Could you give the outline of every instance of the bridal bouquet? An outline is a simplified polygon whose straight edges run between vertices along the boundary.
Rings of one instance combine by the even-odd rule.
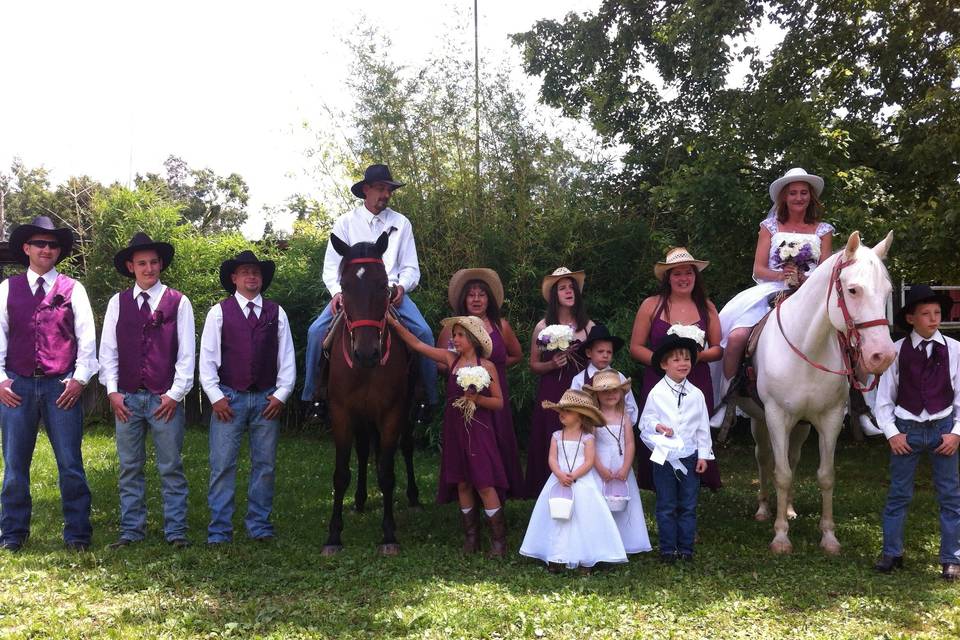
[[[705,332],[697,326],[693,325],[674,324],[667,330],[667,335],[676,335],[681,338],[685,338],[690,339],[697,343],[702,349],[705,345]]]
[[[469,366],[458,369],[456,376],[456,383],[465,391],[479,392],[487,388],[491,383],[491,378],[489,373],[483,366]],[[465,424],[469,424],[472,420],[476,410],[476,403],[463,396],[454,401],[453,405],[463,412]]]
[[[537,340],[537,345],[541,352],[558,350],[563,351],[569,348],[574,341],[574,331],[570,326],[562,324],[553,324],[545,327],[539,334]]]
[[[777,248],[774,254],[773,261],[774,266],[781,269],[787,265],[791,264],[795,265],[799,273],[806,273],[816,263],[816,259],[813,248],[808,242],[790,241],[784,240]],[[794,288],[799,286],[799,276],[788,278],[787,283],[789,286]]]

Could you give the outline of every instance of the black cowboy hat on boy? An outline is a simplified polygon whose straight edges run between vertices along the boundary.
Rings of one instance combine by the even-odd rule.
[[[596,341],[607,341],[611,342],[615,354],[624,344],[624,340],[611,334],[606,326],[598,323],[593,326],[590,330],[585,341],[581,345],[581,349],[585,350],[591,347]]]
[[[224,261],[220,267],[220,281],[222,286],[228,293],[233,294],[236,292],[236,286],[232,281],[231,277],[238,267],[244,265],[256,265],[260,268],[262,279],[261,293],[265,292],[268,288],[273,278],[276,266],[274,261],[268,260],[258,260],[254,253],[249,250],[244,250],[234,258]]]
[[[906,295],[905,301],[903,306],[897,314],[895,319],[897,326],[908,332],[912,330],[912,326],[906,321],[906,315],[913,313],[918,305],[924,303],[939,303],[941,307],[943,317],[946,318],[949,310],[953,304],[953,300],[947,295],[943,293],[938,293],[929,286],[924,284],[911,285]]]
[[[131,278],[135,277],[135,273],[128,269],[126,263],[133,260],[133,255],[138,251],[155,250],[161,261],[161,272],[165,270],[172,262],[175,250],[171,244],[163,242],[154,242],[145,232],[137,232],[130,240],[127,247],[117,252],[114,257],[114,266],[120,274]]]
[[[364,199],[364,194],[362,188],[364,184],[374,184],[380,182],[386,183],[391,187],[391,191],[406,185],[403,183],[394,181],[387,165],[381,164],[375,164],[367,167],[365,171],[363,180],[359,181],[352,185],[351,191],[357,198]]]
[[[72,232],[68,229],[56,227],[48,216],[37,216],[29,223],[22,224],[13,229],[10,234],[8,245],[15,260],[24,266],[29,266],[29,257],[23,251],[22,246],[33,236],[39,234],[47,234],[55,236],[61,249],[57,264],[70,254],[74,241]]]
[[[695,326],[674,324],[669,330],[665,338],[652,353],[651,363],[656,371],[661,374],[665,373],[661,363],[667,354],[676,349],[686,349],[690,354],[691,363],[696,364],[699,353],[704,347],[705,332]]]

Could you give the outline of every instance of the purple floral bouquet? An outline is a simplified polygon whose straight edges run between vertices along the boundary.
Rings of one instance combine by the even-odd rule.
[[[797,267],[798,273],[806,273],[817,262],[813,248],[808,242],[792,241],[782,241],[774,253],[773,262],[774,266],[782,270],[786,266],[791,264]],[[795,288],[800,284],[798,278],[791,277],[787,281],[788,285]]]

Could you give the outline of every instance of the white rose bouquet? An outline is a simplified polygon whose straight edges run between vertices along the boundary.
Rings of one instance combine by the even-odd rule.
[[[667,330],[667,335],[676,335],[681,338],[685,338],[690,339],[697,343],[701,348],[705,348],[705,332],[697,326],[693,325],[674,324]]]
[[[562,324],[553,324],[545,327],[539,334],[537,340],[537,345],[541,352],[558,350],[563,351],[567,350],[574,341],[574,331],[570,326]]]
[[[492,381],[489,373],[483,366],[469,366],[458,369],[456,376],[456,383],[465,391],[470,391],[478,393],[490,386]],[[453,405],[461,410],[464,416],[465,424],[469,424],[472,420],[476,410],[476,403],[470,400],[465,397],[461,397],[454,401]]]

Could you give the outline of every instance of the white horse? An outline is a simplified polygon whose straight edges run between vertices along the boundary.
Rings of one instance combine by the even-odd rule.
[[[757,391],[764,408],[749,400],[740,401],[741,406],[751,417],[760,481],[758,520],[768,520],[767,485],[772,474],[777,492],[777,510],[771,549],[774,553],[791,553],[787,519],[795,516],[792,506],[792,481],[802,445],[812,424],[819,434],[820,463],[816,474],[822,497],[820,546],[828,553],[837,554],[841,547],[835,536],[833,514],[834,460],[836,442],[841,429],[850,384],[845,372],[853,369],[878,376],[893,362],[896,353],[885,320],[885,305],[892,286],[882,261],[892,242],[892,232],[872,250],[861,244],[859,232],[852,233],[845,247],[816,268],[805,283],[773,312],[762,329],[753,359],[757,374]],[[860,352],[845,358],[839,337],[859,344]]]

